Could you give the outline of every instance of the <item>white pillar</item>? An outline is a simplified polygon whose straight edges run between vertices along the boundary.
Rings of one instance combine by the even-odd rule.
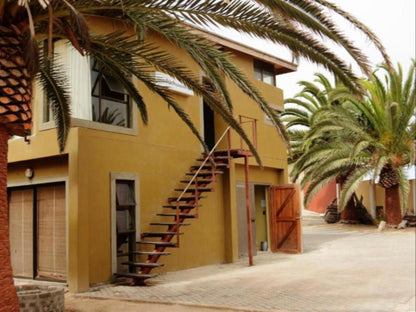
[[[373,219],[374,218],[375,220],[376,216],[376,208],[375,191],[375,187],[376,185],[373,179],[369,181],[370,185],[370,213]]]

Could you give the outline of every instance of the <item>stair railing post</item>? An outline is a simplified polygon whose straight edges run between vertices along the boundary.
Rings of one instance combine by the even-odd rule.
[[[240,148],[243,149],[243,139],[240,135]],[[239,123],[242,128],[243,120],[242,122],[242,117],[240,114],[239,116]]]
[[[180,239],[179,222],[180,224],[179,216],[180,206],[180,202],[178,201],[176,201],[176,232],[177,239],[176,243],[176,247],[179,247]]]
[[[199,216],[199,212],[198,208],[199,204],[198,199],[198,192],[199,194],[198,187],[198,178],[196,175],[195,180],[195,188],[194,199],[195,211],[196,209],[195,213],[195,217],[198,218]]]
[[[229,168],[231,164],[231,131],[232,130],[228,129],[227,134],[227,153],[228,161],[227,159],[228,167]]]
[[[249,170],[248,155],[244,156],[245,174],[245,185],[246,201],[247,215],[248,237],[249,262],[249,265],[252,266],[253,264],[253,247],[252,228],[252,224],[251,203],[250,193],[249,182]]]
[[[213,181],[212,184],[212,188],[214,192],[216,184],[215,181],[215,173],[216,167],[211,167],[211,180]],[[215,164],[215,160],[214,156],[211,156],[211,162]]]

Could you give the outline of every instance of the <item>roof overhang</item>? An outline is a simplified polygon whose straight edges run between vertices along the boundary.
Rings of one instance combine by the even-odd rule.
[[[214,42],[220,45],[228,48],[251,56],[262,61],[273,64],[275,67],[275,72],[277,75],[287,73],[293,72],[297,70],[297,64],[293,63],[287,61],[269,54],[263,52],[253,48],[249,46],[235,41],[207,31],[199,28],[193,28],[192,31],[194,33],[203,36],[209,40]]]

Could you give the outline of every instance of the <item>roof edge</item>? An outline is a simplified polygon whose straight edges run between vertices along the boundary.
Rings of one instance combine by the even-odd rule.
[[[278,74],[282,74],[296,71],[298,66],[297,64],[287,61],[277,57],[255,49],[249,46],[224,37],[213,33],[203,29],[192,27],[191,33],[192,32],[198,35],[201,35],[214,42],[226,47],[246,54],[254,57],[258,59],[266,62],[271,63],[277,68],[276,73]]]

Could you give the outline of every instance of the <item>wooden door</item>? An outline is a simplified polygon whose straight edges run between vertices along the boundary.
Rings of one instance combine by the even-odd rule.
[[[301,215],[299,197],[299,190],[298,186],[294,184],[287,185],[275,186],[270,187],[270,218],[271,240],[271,250],[275,252],[279,251],[291,253],[297,253],[302,252],[302,242],[301,219]]]

